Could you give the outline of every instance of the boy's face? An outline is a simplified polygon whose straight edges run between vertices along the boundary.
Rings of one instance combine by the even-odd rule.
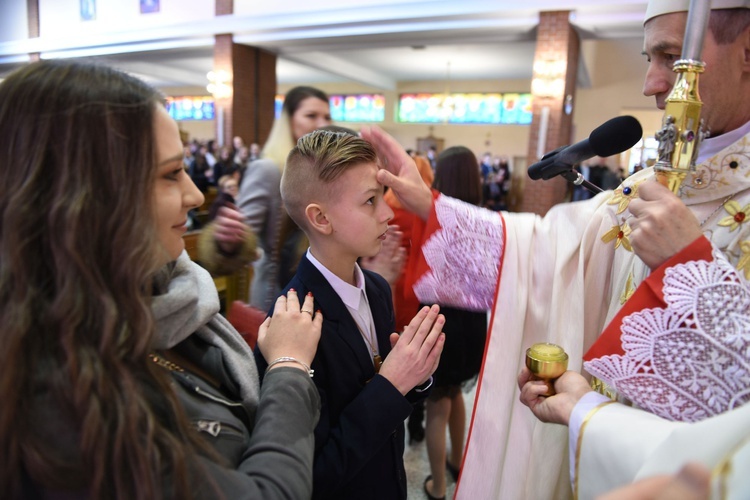
[[[331,201],[326,203],[326,215],[333,229],[332,238],[342,253],[341,257],[348,258],[371,257],[379,252],[387,230],[389,222],[395,214],[383,199],[384,187],[376,181],[377,165],[373,163],[364,163],[349,169],[333,182],[331,189]]]

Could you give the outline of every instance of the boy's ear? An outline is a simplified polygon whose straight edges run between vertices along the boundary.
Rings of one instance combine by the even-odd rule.
[[[310,203],[305,209],[305,215],[309,225],[312,230],[318,233],[326,235],[332,232],[331,224],[326,215],[322,206],[317,203]]]

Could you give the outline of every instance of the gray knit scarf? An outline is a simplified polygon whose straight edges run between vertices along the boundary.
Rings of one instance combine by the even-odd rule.
[[[217,292],[213,280],[207,271],[191,261],[184,251],[176,261],[166,266],[156,279],[157,295],[153,296],[152,309],[156,323],[155,349],[169,349],[194,334],[207,343],[220,349],[226,366],[234,380],[240,388],[240,396],[253,422],[259,399],[259,383],[256,366],[252,352],[247,344],[227,320],[219,314],[220,305]]]

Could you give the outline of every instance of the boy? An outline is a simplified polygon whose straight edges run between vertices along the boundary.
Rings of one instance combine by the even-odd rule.
[[[283,293],[293,287],[302,298],[311,291],[315,298],[315,308],[321,310],[324,318],[323,331],[317,353],[312,365],[314,381],[321,395],[321,417],[315,431],[316,446],[313,476],[313,498],[370,499],[406,499],[406,480],[403,462],[404,442],[404,421],[412,410],[412,403],[425,398],[445,340],[441,331],[444,320],[437,306],[421,309],[400,337],[394,332],[394,315],[389,284],[379,275],[360,269],[357,258],[372,256],[379,251],[393,213],[383,199],[384,187],[376,181],[376,154],[370,144],[358,137],[344,133],[318,130],[301,138],[288,157],[281,183],[282,198],[289,215],[309,237],[310,247],[300,263],[296,274]],[[260,370],[265,370],[266,362],[256,353]]]

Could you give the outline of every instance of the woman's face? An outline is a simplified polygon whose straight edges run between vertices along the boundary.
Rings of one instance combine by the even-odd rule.
[[[300,137],[313,131],[331,124],[332,122],[329,107],[329,103],[316,97],[309,97],[300,101],[300,105],[291,117],[291,127],[295,143]]]
[[[159,241],[165,252],[164,263],[176,260],[184,249],[183,236],[187,229],[187,215],[188,211],[201,205],[205,198],[192,181],[184,168],[182,160],[182,144],[176,123],[162,106],[157,106],[154,121],[157,161],[157,173],[154,190],[154,204],[156,225]]]

